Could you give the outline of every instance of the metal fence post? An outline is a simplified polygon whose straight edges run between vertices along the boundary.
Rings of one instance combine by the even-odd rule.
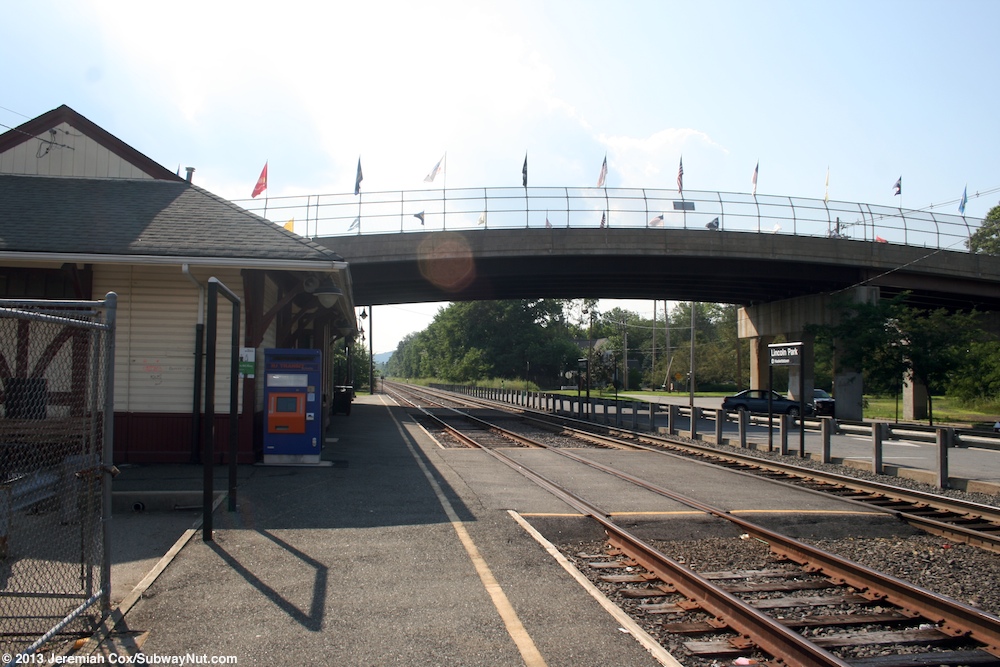
[[[789,422],[789,417],[785,413],[778,416],[779,422],[779,451],[782,456],[788,455]]]
[[[739,443],[740,448],[745,448],[748,446],[747,439],[747,434],[749,423],[749,412],[745,410],[739,410],[737,413],[738,421]]]
[[[700,414],[700,408],[696,406],[690,406],[690,421],[689,437],[693,440],[698,440],[698,421]]]
[[[716,444],[723,444],[723,427],[725,423],[726,413],[723,409],[715,409],[715,440]]]
[[[821,453],[821,463],[830,463],[831,457],[831,437],[833,429],[833,418],[829,417],[821,417],[820,420],[822,446]]]
[[[883,422],[873,422],[872,427],[873,466],[873,472],[876,474],[883,474],[883,450],[882,445],[887,425]]]
[[[954,440],[954,428],[950,427],[941,427],[936,429],[937,463],[937,487],[944,489],[949,488],[949,468],[948,449],[953,446]]]

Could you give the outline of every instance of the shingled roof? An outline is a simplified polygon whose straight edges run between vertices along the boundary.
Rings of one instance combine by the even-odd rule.
[[[321,261],[343,261],[336,253],[241,208],[186,181],[166,180],[87,179],[13,175],[0,175],[0,252],[126,256],[152,256],[209,259],[284,260]]]

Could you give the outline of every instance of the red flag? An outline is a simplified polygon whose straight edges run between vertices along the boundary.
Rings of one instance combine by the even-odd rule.
[[[268,166],[266,161],[264,166],[256,184],[253,189],[251,197],[254,198],[263,192],[267,187],[267,172]]]

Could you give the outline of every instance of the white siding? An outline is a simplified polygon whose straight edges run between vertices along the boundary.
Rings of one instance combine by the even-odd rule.
[[[108,291],[117,292],[119,300],[115,369],[115,411],[179,413],[192,410],[194,379],[194,355],[199,291],[182,272],[180,266],[125,266],[103,265],[94,268],[94,296],[99,299]],[[232,305],[220,295],[218,302],[216,390],[216,413],[229,413],[230,354]],[[194,269],[193,273],[204,285],[212,274],[238,295],[242,297],[242,279],[237,268],[213,272]],[[240,334],[242,343],[245,309],[241,308]]]
[[[43,138],[52,141],[51,145],[40,139],[30,139],[7,151],[0,153],[0,173],[9,174],[95,178],[148,179],[152,178],[65,122],[56,127],[56,135],[45,133]]]

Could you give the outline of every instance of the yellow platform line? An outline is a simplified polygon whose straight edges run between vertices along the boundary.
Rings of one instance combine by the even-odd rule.
[[[468,532],[464,523],[460,518],[431,472],[415,450],[405,430],[390,409],[390,415],[411,454],[431,486],[492,601],[513,641],[519,650],[526,667],[546,667],[547,664],[527,631],[524,627],[512,605],[491,571]]]

